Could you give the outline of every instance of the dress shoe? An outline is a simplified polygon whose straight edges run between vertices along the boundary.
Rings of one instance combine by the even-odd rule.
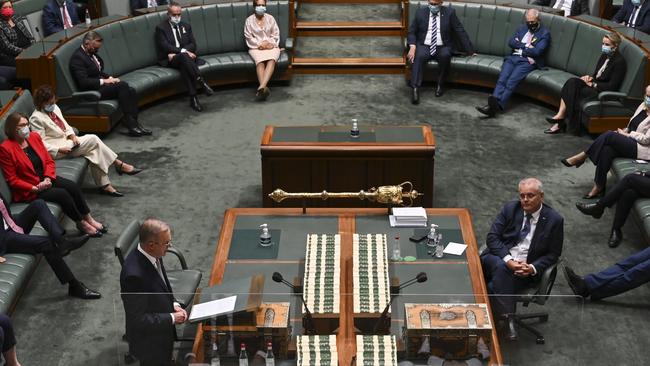
[[[102,228],[98,230],[103,234],[109,233],[108,232],[108,228],[109,228],[108,224],[102,224]]]
[[[611,248],[615,248],[619,246],[623,238],[622,230],[620,229],[612,229],[611,235],[610,236],[608,240],[608,246]]]
[[[137,122],[137,126],[140,131],[141,131],[142,135],[152,135],[152,131],[144,127],[138,123]]]
[[[499,111],[503,110],[497,99],[497,98],[492,95],[489,95],[488,98],[488,104],[490,107],[494,112],[495,114],[498,110]]]
[[[489,118],[491,118],[495,116],[495,112],[494,111],[489,105],[484,105],[486,106],[479,107],[475,107],[477,111],[481,113]]]
[[[199,77],[197,80],[203,89],[204,92],[206,96],[210,96],[214,94],[214,92],[213,90],[202,77]]]
[[[202,112],[203,110],[203,109],[197,97],[196,96],[192,96],[191,98],[190,96],[190,104],[191,108],[198,112]]]
[[[76,281],[74,283],[70,283],[69,288],[68,295],[72,297],[76,297],[82,299],[97,299],[101,298],[101,294],[94,290],[87,288],[82,282]]]
[[[62,257],[67,256],[70,252],[79,248],[83,246],[89,239],[88,235],[85,234],[77,237],[63,237],[58,244],[59,251]]]
[[[604,190],[593,195],[587,194],[581,197],[584,199],[591,199],[602,198],[604,195]]]
[[[579,211],[586,215],[589,215],[597,219],[601,218],[604,212],[604,206],[597,202],[598,203],[584,203],[578,202],[580,203],[576,203],[576,206]]]
[[[418,88],[414,88],[416,87],[412,88],[412,96],[411,100],[412,104],[416,105],[419,104],[419,92]]]
[[[584,164],[585,160],[580,161],[582,162],[577,163],[574,165],[568,162],[568,159],[561,159],[560,161],[564,166],[569,167],[574,167],[578,168],[582,165]]]
[[[551,117],[545,117],[545,119],[549,124],[553,124],[560,123],[564,121],[564,119],[555,119]]]
[[[567,282],[571,289],[574,294],[585,298],[589,296],[589,291],[586,283],[583,278],[577,275],[570,267],[565,265],[563,268],[564,275]]]
[[[441,97],[444,93],[443,85],[439,83],[436,88],[435,92],[435,96],[437,97]]]
[[[111,192],[103,188],[99,188],[99,190],[101,194],[113,197],[122,197],[125,195],[123,194],[117,190]]]
[[[133,137],[139,137],[143,136],[143,132],[137,127],[130,127],[126,129],[128,130],[127,135]]]
[[[115,166],[115,169],[118,174],[120,176],[124,174],[129,175],[135,175],[143,171],[143,169],[139,169],[134,167],[133,170],[127,172],[122,169],[124,163],[122,162],[119,166]]]
[[[262,100],[267,100],[270,95],[270,89],[268,87],[264,87],[262,90]]]
[[[557,134],[566,132],[567,128],[567,126],[565,122],[563,121],[558,121],[558,128],[556,129],[549,128],[545,130],[544,131],[545,134]]]

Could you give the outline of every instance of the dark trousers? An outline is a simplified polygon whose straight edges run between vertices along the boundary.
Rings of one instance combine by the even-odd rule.
[[[566,118],[568,122],[568,131],[579,136],[581,128],[581,105],[585,100],[597,97],[598,93],[597,89],[590,87],[583,81],[579,78],[571,78],[565,82],[561,90],[561,97],[564,101],[566,105]]]
[[[102,99],[118,99],[119,105],[125,116],[137,120],[138,112],[136,91],[125,82],[120,81],[119,83],[102,85],[99,89]]]
[[[20,234],[8,229],[5,234],[6,253],[35,254],[42,253],[58,279],[62,284],[67,283],[73,280],[74,276],[69,268],[61,256],[55,243],[61,241],[64,231],[43,200],[38,199],[33,201],[20,213],[14,216],[14,220],[23,230],[25,234]],[[50,236],[29,235],[34,225],[38,221]]]
[[[607,174],[611,167],[613,160],[618,157],[625,158],[636,158],[637,154],[637,142],[630,137],[627,137],[612,131],[608,131],[598,136],[585,152],[596,166],[594,181],[597,186],[602,187],[606,185]]]
[[[172,59],[169,63],[169,66],[176,69],[180,71],[183,80],[190,96],[196,96],[197,92],[196,83],[197,80],[200,76],[199,70],[195,60],[194,60],[185,53],[180,53],[175,56]]]
[[[584,279],[591,295],[591,300],[596,300],[616,295],[637,287],[650,281],[650,247],[627,258],[600,272],[585,276]]]
[[[481,260],[486,281],[491,300],[493,314],[497,319],[503,315],[515,313],[516,296],[517,292],[529,286],[535,280],[531,277],[520,277],[515,275],[507,266],[503,259],[489,253],[481,254]]]
[[[431,57],[429,46],[422,44],[416,46],[416,50],[411,72],[411,87],[415,88],[419,88],[422,83],[425,63],[432,58],[438,62],[439,71],[438,78],[438,84],[443,84],[446,78],[451,60],[451,48],[446,46],[437,46],[435,55]]]
[[[16,79],[16,68],[9,66],[4,66],[0,65],[0,90],[7,90],[12,88],[12,84]]]
[[[512,55],[505,58],[496,86],[492,94],[497,100],[501,108],[504,110],[512,94],[520,82],[532,71],[537,67],[533,64],[530,64],[527,58]]]
[[[0,314],[0,343],[2,346],[2,351],[3,353],[9,350],[16,345],[16,340],[11,320],[8,316],[4,314]]]
[[[37,194],[41,199],[59,204],[66,215],[76,222],[82,220],[83,216],[89,214],[90,210],[81,191],[81,190],[77,184],[63,177],[58,176],[52,183],[52,187]]]
[[[599,202],[606,207],[611,207],[616,203],[616,209],[613,224],[613,229],[618,229],[622,228],[632,208],[635,201],[640,198],[646,198],[650,197],[650,177],[646,177],[638,174],[628,174],[611,189]]]

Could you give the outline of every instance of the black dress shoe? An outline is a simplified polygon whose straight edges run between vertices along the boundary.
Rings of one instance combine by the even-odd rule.
[[[610,236],[608,240],[608,246],[611,248],[615,248],[619,246],[623,238],[622,230],[620,229],[612,229],[611,235]]]
[[[579,211],[586,215],[589,215],[597,219],[601,218],[604,212],[604,206],[603,206],[599,203],[584,203],[578,202],[580,203],[576,203],[576,206]]]
[[[199,77],[197,80],[200,85],[201,85],[206,96],[210,96],[214,94],[214,92],[212,88],[208,85],[202,77]]]
[[[143,136],[143,132],[137,127],[130,127],[126,129],[128,130],[127,135],[133,137],[139,137]]]
[[[72,297],[76,297],[82,299],[97,299],[101,298],[101,294],[94,290],[87,288],[82,282],[76,281],[76,283],[70,283],[69,288],[68,295]]]
[[[99,188],[99,190],[101,194],[110,196],[115,197],[122,197],[125,195],[120,192],[116,190],[111,192],[103,188]]]
[[[203,110],[203,109],[197,97],[196,96],[192,96],[191,98],[190,96],[190,104],[191,108],[198,112],[202,112]]]
[[[489,95],[488,98],[488,104],[490,107],[494,112],[495,113],[503,109],[500,104],[499,104],[497,99],[493,95]]]
[[[109,225],[107,224],[102,224],[102,228],[98,230],[103,234],[109,233],[108,232]]]
[[[564,275],[567,282],[571,289],[574,294],[585,298],[589,296],[589,291],[586,283],[583,278],[577,275],[570,267],[565,265],[563,268]]]
[[[551,117],[545,117],[545,120],[550,124],[562,123],[565,120],[563,119],[555,119]]]
[[[444,93],[443,85],[439,83],[436,88],[435,92],[435,96],[437,97],[441,97]]]
[[[144,127],[138,123],[137,122],[137,126],[140,131],[141,131],[142,135],[152,135],[152,131]]]
[[[67,256],[70,252],[79,248],[83,246],[89,239],[88,235],[85,234],[77,237],[63,237],[59,243],[57,243],[60,253],[62,257]]]
[[[569,167],[574,167],[578,168],[582,165],[583,165],[586,160],[584,160],[580,162],[573,165],[567,161],[569,160],[567,159],[561,159],[561,161],[560,161],[564,166]]]
[[[479,107],[475,107],[477,111],[481,113],[489,118],[493,118],[495,116],[495,112],[494,111],[489,105],[484,105],[486,106]]]
[[[416,105],[419,104],[419,92],[418,88],[414,88],[416,87],[412,88],[412,97],[411,102]]]
[[[591,199],[602,198],[604,195],[604,190],[594,195],[586,194],[583,196],[581,197],[584,199]]]

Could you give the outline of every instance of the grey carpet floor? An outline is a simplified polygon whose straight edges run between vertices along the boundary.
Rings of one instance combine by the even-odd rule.
[[[399,5],[394,4],[314,4],[305,3],[300,5],[298,16],[298,21],[317,21],[321,22],[328,21],[356,21],[377,22],[400,21],[401,17],[401,9]]]
[[[400,37],[383,36],[379,37],[369,37],[355,37],[299,37],[297,41],[295,57],[324,57],[328,58],[345,57],[367,57],[371,58],[394,57],[402,57],[404,45]]]
[[[265,103],[254,103],[254,86],[218,89],[212,98],[202,98],[205,113],[196,113],[189,109],[186,97],[180,96],[152,105],[142,111],[140,120],[154,131],[154,136],[134,140],[114,132],[104,139],[126,161],[148,170],[134,177],[112,175],[115,186],[127,195],[121,199],[96,195],[89,184],[87,196],[95,216],[111,226],[109,235],[93,240],[66,258],[75,273],[85,284],[102,292],[101,301],[82,301],[66,297],[67,289],[58,283],[43,260],[13,314],[18,337],[18,352],[23,365],[120,365],[126,346],[121,340],[124,320],[119,291],[119,265],[112,248],[119,233],[131,220],[154,215],[172,224],[174,244],[183,250],[191,267],[203,270],[206,283],[225,209],[232,207],[257,207],[261,205],[260,139],[265,124],[294,125],[345,124],[355,117],[362,124],[392,125],[431,124],[436,137],[435,207],[467,207],[471,213],[478,243],[483,243],[489,226],[503,203],[516,197],[517,180],[526,176],[538,176],[545,184],[546,200],[565,217],[564,257],[580,274],[597,270],[646,247],[632,221],[624,229],[625,239],[620,247],[612,250],[605,245],[614,212],[608,211],[600,221],[581,215],[573,205],[590,188],[594,170],[590,163],[577,170],[563,167],[558,160],[588,146],[589,137],[547,136],[541,132],[547,125],[543,118],[553,112],[550,108],[516,97],[507,113],[493,120],[480,120],[473,106],[484,104],[489,90],[453,88],[441,98],[434,97],[432,88],[424,88],[419,107],[408,103],[409,92],[401,75],[380,76],[295,76],[290,86],[273,86],[271,98]],[[515,365],[639,365],[647,363],[647,351],[650,347],[648,308],[650,289],[647,285],[606,301],[581,304],[572,297],[564,279],[559,275],[551,301],[543,308],[551,313],[549,322],[540,326],[547,338],[547,345],[536,345],[533,338],[524,334],[518,343],[501,342],[507,363]]]

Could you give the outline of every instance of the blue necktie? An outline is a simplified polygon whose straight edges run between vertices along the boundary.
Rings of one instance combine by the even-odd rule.
[[[519,234],[518,241],[519,242],[523,241],[525,238],[530,232],[531,228],[531,224],[532,214],[526,214],[525,219],[525,223]]]
[[[432,30],[431,37],[430,54],[431,56],[435,56],[437,48],[437,14],[432,14],[433,19],[432,20]]]

